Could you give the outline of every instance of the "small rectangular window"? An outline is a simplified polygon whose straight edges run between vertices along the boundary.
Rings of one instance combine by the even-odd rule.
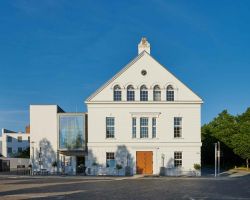
[[[114,138],[115,136],[115,118],[113,117],[106,117],[106,138]]]
[[[22,151],[22,147],[18,147],[18,153],[21,153]]]
[[[12,142],[12,137],[11,136],[7,136],[7,142],[11,142],[10,143]]]
[[[182,165],[182,152],[178,151],[176,152],[174,152],[174,166],[177,167],[181,167]]]
[[[115,159],[114,152],[106,152],[106,167],[115,168]]]
[[[180,117],[174,117],[174,138],[181,138],[182,136],[182,118]]]
[[[132,119],[132,138],[136,138],[136,119],[134,116]]]
[[[152,119],[152,138],[156,138],[156,119],[154,116]]]
[[[140,138],[148,138],[148,118],[144,117],[140,118]]]
[[[8,147],[7,152],[9,154],[13,153],[12,152],[12,147]]]
[[[22,136],[18,136],[18,142],[22,142]]]

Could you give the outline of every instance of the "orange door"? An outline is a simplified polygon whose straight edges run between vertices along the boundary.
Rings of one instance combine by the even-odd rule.
[[[137,151],[136,154],[136,166],[137,174],[152,174],[153,172],[153,152],[151,151]]]

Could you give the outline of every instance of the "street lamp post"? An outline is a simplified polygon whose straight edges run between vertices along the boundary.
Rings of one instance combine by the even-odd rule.
[[[215,145],[215,177],[217,177],[217,143],[213,144]]]
[[[218,152],[217,150],[218,154],[217,152],[218,160],[218,176],[220,176],[220,143],[218,140]]]

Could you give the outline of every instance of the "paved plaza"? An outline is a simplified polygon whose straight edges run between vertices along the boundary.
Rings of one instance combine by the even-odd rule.
[[[0,176],[0,200],[31,199],[92,199],[110,199],[135,199],[140,200],[153,199],[157,200],[164,199],[187,199],[185,200],[201,199],[205,200],[210,199],[233,200],[233,199],[246,200],[250,199],[250,175],[238,177],[222,177],[218,178],[206,177],[191,178],[185,177],[131,177],[128,178],[124,177],[51,177],[34,177]]]

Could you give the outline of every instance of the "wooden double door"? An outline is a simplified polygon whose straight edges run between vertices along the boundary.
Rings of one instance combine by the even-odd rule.
[[[153,152],[151,151],[137,151],[136,154],[136,170],[137,174],[152,174],[153,172]]]

